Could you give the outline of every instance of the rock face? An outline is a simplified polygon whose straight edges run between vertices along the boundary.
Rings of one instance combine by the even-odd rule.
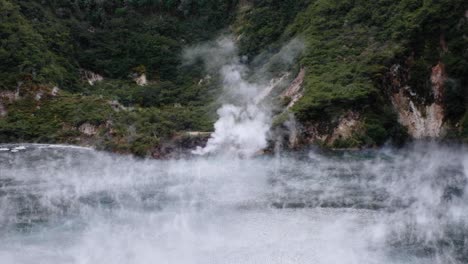
[[[421,103],[414,99],[418,96],[407,84],[408,72],[403,67],[397,64],[392,66],[390,74],[391,92],[390,98],[393,105],[398,114],[399,122],[408,129],[408,133],[414,138],[418,139],[425,138],[436,138],[444,135],[444,108],[443,104],[444,88],[444,83],[447,78],[444,64],[440,62],[432,68],[430,79],[432,88],[431,97],[424,101],[430,103]]]
[[[56,85],[55,88],[54,86],[51,92],[52,97],[53,96],[57,96],[60,90]]]
[[[6,100],[10,102],[12,102],[19,99],[19,95],[18,91],[1,91],[0,94],[0,100]]]
[[[98,130],[97,127],[89,123],[83,123],[83,124],[79,126],[78,130],[85,135],[90,136],[96,135]]]
[[[314,144],[319,143],[323,145],[332,146],[339,140],[346,140],[352,138],[353,134],[361,130],[363,123],[360,114],[354,111],[350,110],[340,116],[336,122],[326,121],[309,124],[304,125],[303,130],[304,137],[305,143],[310,144]]]
[[[103,76],[100,75],[91,71],[85,70],[80,70],[80,74],[81,74],[83,80],[88,82],[89,84],[89,85],[93,86],[96,82],[99,82],[104,80]]]
[[[135,77],[134,80],[135,81],[137,85],[142,86],[147,85],[148,83],[147,78],[145,73],[144,73],[140,75]]]
[[[288,118],[283,124],[283,129],[276,132],[281,135],[286,135],[288,146],[290,148],[297,148],[303,145],[317,144],[326,146],[333,147],[340,141],[342,142],[352,138],[356,133],[360,133],[363,128],[363,121],[361,116],[357,111],[349,110],[332,120],[325,120],[301,123],[294,119],[294,115],[289,114]],[[303,95],[303,84],[306,73],[305,67],[301,69],[296,77],[280,95],[280,98],[288,100],[285,109],[286,111],[295,105],[295,103],[299,101]]]
[[[291,108],[303,95],[302,86],[304,80],[305,74],[305,70],[306,69],[302,68],[297,76],[290,85],[281,95],[282,98],[289,98],[290,100],[287,106],[287,109]]]
[[[285,82],[290,75],[290,73],[285,73],[280,76],[276,78],[271,79],[269,83],[256,97],[254,101],[258,104],[259,103],[263,101],[269,97],[274,96],[273,94],[275,90],[280,89],[282,88],[285,83]]]
[[[7,103],[11,103],[19,99],[20,99],[19,92],[20,89],[22,85],[22,82],[19,82],[17,87],[16,90],[17,91],[0,91],[0,118],[3,118],[7,116],[8,114],[8,110],[6,106],[9,104]]]
[[[354,132],[358,131],[362,126],[362,124],[359,113],[353,111],[349,111],[341,116],[338,122],[338,125],[334,128],[333,132],[327,139],[327,143],[332,145],[334,143],[338,140],[348,139],[352,137]]]
[[[356,135],[362,135],[364,128],[364,123],[363,118],[360,113],[351,110],[350,109],[334,120],[324,120],[305,123],[301,123],[296,120],[292,114],[288,117],[290,118],[284,122],[282,127],[278,128],[274,131],[277,142],[271,142],[275,144],[280,143],[281,147],[287,145],[288,148],[293,149],[297,149],[304,146],[315,145],[319,145],[332,148],[354,148],[359,147],[359,142],[355,139]]]

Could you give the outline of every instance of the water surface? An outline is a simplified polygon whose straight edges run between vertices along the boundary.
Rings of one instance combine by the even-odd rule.
[[[432,145],[420,145],[401,150],[386,149],[370,151],[321,153],[316,151],[241,159],[230,156],[216,156],[167,161],[141,160],[103,153],[88,149],[41,145],[10,146],[2,146],[0,157],[0,263],[250,263],[465,263],[468,255],[468,206],[467,187],[468,153],[460,147],[448,147]]]

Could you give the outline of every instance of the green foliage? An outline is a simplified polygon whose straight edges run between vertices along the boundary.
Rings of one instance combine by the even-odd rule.
[[[272,122],[272,128],[275,128],[284,125],[287,120],[289,119],[290,112],[289,111],[285,111],[280,114],[274,117],[274,118]]]
[[[132,141],[129,147],[130,152],[136,155],[136,156],[143,157],[147,156],[151,153],[148,152],[155,146],[159,143],[158,139],[154,137],[146,136],[141,136],[143,137],[139,137]]]
[[[346,139],[340,138],[336,139],[333,143],[332,148],[339,149],[346,149],[355,148],[363,145],[361,141],[359,140],[359,136],[354,135],[354,136],[351,137]]]
[[[465,1],[433,1],[411,0],[396,1],[386,0],[379,1],[351,0],[315,0],[306,9],[298,14],[293,23],[288,26],[284,36],[302,36],[306,43],[307,49],[300,63],[307,71],[304,83],[305,90],[303,98],[294,106],[293,110],[301,121],[320,120],[332,120],[349,108],[368,114],[385,112],[390,103],[381,100],[377,105],[375,99],[385,95],[382,79],[392,64],[404,58],[412,57],[410,85],[423,101],[431,95],[432,91],[429,77],[433,66],[442,58],[447,64],[451,64],[449,74],[458,86],[448,85],[447,94],[448,116],[459,116],[464,112],[466,83],[466,40],[462,40],[463,32],[460,23],[468,6]],[[395,137],[396,142],[405,139],[405,134],[396,121],[396,115],[387,115],[366,118],[366,139],[362,139],[369,144],[381,144],[391,137]],[[450,51],[444,53],[440,46],[442,37],[446,41]]]
[[[77,133],[63,134],[67,127],[77,127],[84,123],[89,123],[98,126],[104,123],[110,118],[112,111],[110,107],[104,100],[97,98],[66,95],[58,98],[47,98],[37,102],[32,96],[7,105],[8,110],[8,114],[6,118],[0,120],[0,142],[32,141],[43,142],[60,142],[62,137],[74,135]]]
[[[16,88],[18,82],[22,82],[21,91],[26,91],[22,99],[12,103],[4,102],[8,112],[8,116],[0,120],[0,142],[23,141],[80,143],[84,136],[77,128],[84,123],[94,125],[103,141],[93,143],[104,148],[144,155],[162,138],[171,138],[177,131],[190,130],[211,131],[213,102],[216,95],[216,80],[210,83],[198,84],[204,73],[200,65],[189,67],[183,66],[180,58],[182,46],[209,39],[230,22],[234,14],[235,1],[217,1],[213,0],[193,1],[152,0],[108,1],[84,0],[73,1],[57,0],[45,2],[37,0],[0,0],[0,90]],[[63,90],[74,93],[56,97],[48,97],[38,101],[34,99],[35,90],[27,91],[41,84],[48,86],[57,85]],[[91,86],[80,80],[80,69],[92,70],[104,76],[105,80]],[[150,84],[139,87],[130,79],[145,72]],[[109,103],[113,99],[130,108],[124,111],[114,112]]]
[[[173,136],[177,131],[210,131],[212,123],[210,119],[207,119],[205,114],[201,108],[195,107],[189,107],[185,108],[181,107],[170,107],[166,108],[139,108],[132,111],[123,111],[115,114],[112,120],[113,134],[107,138],[102,147],[108,150],[120,152],[129,152],[139,156],[147,156],[153,148],[159,145],[161,140],[167,140]]]
[[[446,116],[448,120],[459,120],[467,110],[467,101],[466,97],[467,95],[467,91],[463,89],[460,81],[456,81],[452,79],[450,79],[444,83],[444,95],[443,102],[445,106]]]
[[[181,64],[180,55],[182,46],[208,39],[225,27],[232,17],[231,11],[234,7],[234,1],[224,1],[220,3],[214,0],[194,1],[136,1],[107,1],[85,0],[73,1],[57,0],[46,3],[38,0],[22,0],[18,1],[0,0],[0,7],[0,75],[0,89],[13,89],[24,77],[32,79],[37,83],[58,85],[63,89],[75,92],[79,90],[79,67],[101,73],[108,78],[127,79],[133,68],[143,66],[148,78],[156,80],[177,81]]]
[[[75,78],[71,72],[72,66],[60,53],[66,53],[70,51],[70,45],[66,42],[68,39],[67,30],[63,30],[59,24],[52,28],[48,26],[52,23],[45,19],[30,21],[23,15],[19,6],[8,0],[0,0],[0,62],[0,89],[11,89],[15,87],[17,82],[25,79],[30,79],[36,82],[41,83],[70,84]]]
[[[466,38],[468,28],[463,17],[468,5],[464,0],[381,0],[377,1],[357,0],[258,0],[247,1],[186,0],[130,0],[126,1],[68,0],[41,1],[37,0],[0,0],[0,90],[14,89],[22,82],[21,91],[31,89],[30,93],[26,92],[23,99],[12,103],[4,102],[9,114],[0,121],[0,141],[74,142],[85,136],[77,128],[85,122],[96,126],[102,142],[95,143],[104,148],[144,156],[163,139],[171,138],[177,131],[194,130],[211,131],[219,80],[200,82],[204,75],[202,63],[188,67],[182,64],[181,53],[184,46],[210,39],[230,25],[239,36],[240,53],[247,56],[252,64],[258,63],[250,59],[259,54],[268,54],[279,49],[282,43],[294,37],[301,37],[307,47],[296,68],[305,67],[304,95],[292,110],[300,121],[333,121],[349,110],[358,111],[363,117],[363,131],[346,140],[336,140],[334,148],[382,145],[390,138],[399,143],[405,141],[406,133],[396,120],[385,94],[382,81],[392,64],[408,62],[410,76],[409,85],[425,100],[432,94],[429,77],[432,67],[440,61],[444,63],[450,78],[445,85],[445,98],[447,120],[454,124],[460,123],[462,137],[467,138],[468,54]],[[40,100],[34,99],[34,88],[42,85],[50,87],[56,85],[68,92],[58,97],[46,97]],[[80,80],[80,69],[90,70],[104,76],[105,80],[91,86]],[[146,86],[138,86],[131,79],[144,73],[150,81]],[[109,100],[115,100],[129,108],[124,111],[113,111]],[[286,70],[272,61],[270,66],[274,72]],[[276,123],[286,119],[287,115],[279,116]]]
[[[268,48],[274,48],[272,45],[281,37],[286,27],[292,22],[299,11],[306,7],[308,0],[254,0],[252,3],[252,7],[245,10],[239,15],[240,18],[237,22],[237,30],[239,35],[241,35],[240,42],[240,53],[248,56],[251,58]]]
[[[88,136],[79,131],[79,127],[85,123],[93,125],[97,130],[104,142],[94,139],[95,144],[101,148],[123,152],[130,152],[140,156],[145,156],[153,148],[158,145],[160,140],[170,138],[178,131],[211,131],[212,121],[204,108],[197,106],[182,107],[184,106],[136,108],[132,110],[120,111],[113,111],[107,99],[95,96],[84,96],[65,94],[58,97],[48,96],[37,101],[31,95],[12,103],[7,103],[8,113],[7,117],[0,119],[0,143],[17,142],[77,143]]]
[[[151,82],[144,86],[139,86],[132,81],[116,80],[104,81],[98,82],[93,86],[84,86],[82,89],[85,94],[105,96],[111,100],[116,100],[125,106],[155,107],[172,106],[176,105],[185,106],[209,106],[215,99],[219,92],[216,85],[217,83],[214,79],[211,84],[200,84],[189,81],[182,81],[179,85],[170,81],[156,82]]]
[[[385,143],[390,139],[394,145],[403,145],[407,141],[408,137],[407,131],[402,125],[398,123],[397,119],[397,115],[391,107],[387,105],[382,106],[384,107],[373,107],[374,111],[365,110],[364,123],[364,131],[361,138],[363,145],[374,146],[379,146]],[[377,101],[374,105],[382,104],[382,102]]]

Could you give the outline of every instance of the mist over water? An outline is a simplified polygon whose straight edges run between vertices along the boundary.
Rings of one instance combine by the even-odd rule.
[[[63,148],[29,145],[15,152],[0,150],[0,263],[305,263],[467,263],[468,199],[467,195],[468,155],[467,149],[429,144],[419,144],[400,150],[388,149],[352,152],[320,152],[316,151],[243,159],[225,155],[166,161],[140,160],[77,148]]]
[[[264,99],[281,79],[268,76],[265,66],[253,73],[242,63],[233,40],[228,37],[185,50],[187,64],[199,57],[204,59],[208,71],[220,73],[224,90],[214,132],[205,147],[196,149],[192,158],[177,160],[141,160],[77,147],[40,145],[0,145],[0,263],[46,264],[144,264],[148,263],[189,264],[266,263],[293,264],[460,264],[468,261],[468,151],[460,146],[446,146],[429,143],[419,143],[405,148],[355,151],[308,151],[259,156],[254,155],[266,147],[270,129],[272,106]],[[293,40],[271,57],[279,63],[291,64],[304,47],[299,40]]]

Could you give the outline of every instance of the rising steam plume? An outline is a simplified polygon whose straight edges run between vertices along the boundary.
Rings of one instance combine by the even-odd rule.
[[[268,72],[268,63],[273,63],[281,65],[286,68],[290,67],[302,50],[304,46],[301,41],[294,39],[287,44],[277,53],[271,55],[267,63],[261,66],[256,70],[249,69],[238,55],[238,51],[232,36],[218,38],[214,41],[185,49],[184,57],[188,63],[200,58],[204,61],[207,71],[215,72],[221,76],[223,89],[221,100],[222,105],[217,112],[219,117],[214,126],[215,130],[212,134],[205,147],[199,147],[193,151],[194,154],[203,155],[213,153],[227,153],[245,157],[252,156],[267,147],[272,117],[271,105],[264,101],[273,88],[282,82],[284,78],[274,78]]]

